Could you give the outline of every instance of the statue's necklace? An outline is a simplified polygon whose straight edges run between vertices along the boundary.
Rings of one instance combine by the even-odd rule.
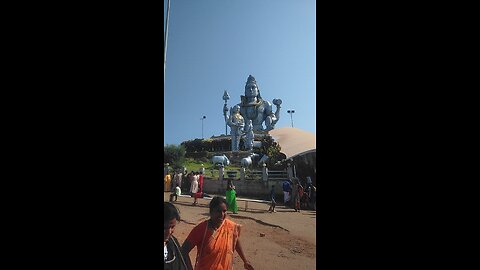
[[[247,118],[251,120],[256,119],[257,119],[258,115],[258,107],[260,104],[261,103],[257,103],[252,105],[251,105],[248,107],[246,107],[246,112]],[[251,108],[253,109],[253,113],[252,114],[252,110],[248,110]]]

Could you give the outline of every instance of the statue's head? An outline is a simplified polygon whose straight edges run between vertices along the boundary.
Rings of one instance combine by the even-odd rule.
[[[251,75],[248,76],[247,81],[245,87],[245,96],[248,97],[254,97],[261,98],[260,95],[260,94],[255,78]]]
[[[235,114],[240,112],[240,106],[239,105],[235,105],[234,107],[233,105],[232,112],[233,113]]]

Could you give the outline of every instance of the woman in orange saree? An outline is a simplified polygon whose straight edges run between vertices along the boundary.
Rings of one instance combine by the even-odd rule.
[[[233,259],[234,251],[237,251],[244,263],[244,268],[250,270],[254,269],[243,253],[242,247],[239,240],[240,234],[240,225],[237,224],[230,220],[226,219],[226,214],[227,208],[225,199],[222,197],[214,197],[210,203],[210,219],[199,224],[192,230],[183,244],[182,249],[184,256],[188,262],[187,265],[191,265],[188,253],[197,245],[197,254],[193,270],[208,270],[212,269],[221,270],[229,270],[233,269]]]

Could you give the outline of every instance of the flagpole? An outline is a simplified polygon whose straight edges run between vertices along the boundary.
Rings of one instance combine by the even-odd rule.
[[[168,29],[169,23],[170,5],[170,0],[168,0],[167,5],[167,12],[166,23],[166,27],[164,39],[164,86],[165,88],[165,83],[166,65],[167,50],[168,36]]]

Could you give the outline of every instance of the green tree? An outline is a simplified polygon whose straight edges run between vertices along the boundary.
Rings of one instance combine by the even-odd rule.
[[[284,154],[281,153],[281,149],[280,145],[273,140],[271,136],[265,136],[262,140],[262,145],[259,152],[268,156],[269,158],[267,162],[266,161],[267,167],[272,168],[276,165],[276,162],[281,160],[284,158]]]
[[[178,145],[167,145],[165,146],[164,147],[164,162],[166,163],[170,163],[171,165],[174,169],[181,168],[182,168],[185,161],[185,155],[186,151],[184,145],[176,146]]]

